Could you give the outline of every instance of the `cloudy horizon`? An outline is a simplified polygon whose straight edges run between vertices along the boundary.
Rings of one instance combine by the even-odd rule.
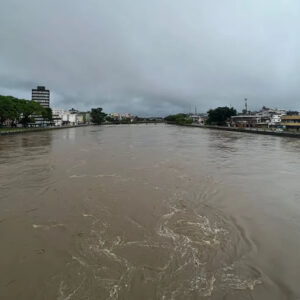
[[[238,1],[192,0],[113,1],[95,0],[77,1],[39,0],[2,0],[0,12],[0,94],[31,99],[31,89],[44,84],[51,92],[51,107],[56,108],[75,108],[86,110],[92,107],[102,107],[107,112],[125,112],[148,116],[191,111],[197,106],[198,113],[219,106],[233,106],[239,110],[243,110],[244,98],[248,98],[249,109],[255,110],[264,106],[295,110],[300,110],[300,75],[298,71],[300,64],[300,2],[295,0]]]

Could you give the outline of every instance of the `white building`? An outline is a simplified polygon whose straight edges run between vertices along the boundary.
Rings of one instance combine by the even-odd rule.
[[[111,116],[110,117],[116,120],[120,120],[121,118],[120,114],[118,113],[111,113],[107,116]]]
[[[131,114],[127,113],[123,113],[121,116],[121,119],[133,119],[133,116]]]
[[[53,114],[53,119],[55,126],[70,125],[78,125],[78,120],[77,115],[76,113],[72,113],[69,111],[68,111],[61,109],[54,109],[52,110]]]
[[[258,112],[257,115],[263,117],[263,118],[267,118],[266,121],[268,125],[268,127],[276,126],[280,125],[281,120],[281,116],[286,115],[286,110],[280,109],[275,108],[275,109],[263,107],[263,109]]]
[[[197,114],[195,115],[190,115],[189,117],[192,119],[193,123],[199,124],[200,125],[204,125],[205,121],[205,117],[203,115]]]
[[[70,113],[67,115],[68,119],[68,125],[78,125],[77,114],[74,113],[70,114]]]
[[[55,126],[62,126],[63,124],[63,116],[68,112],[62,109],[52,109],[53,121]]]
[[[281,117],[285,114],[279,115],[275,114],[277,115],[273,115],[271,118],[270,123],[269,121],[269,126],[279,126],[281,122]]]
[[[275,108],[277,109],[268,108],[264,108],[258,112],[257,111],[257,115],[263,116],[264,117],[268,117],[272,118],[273,115],[284,115],[286,114],[286,110],[279,109]]]

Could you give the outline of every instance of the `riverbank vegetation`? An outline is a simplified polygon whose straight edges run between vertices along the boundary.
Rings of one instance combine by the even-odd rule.
[[[166,117],[165,116],[165,121],[171,123],[177,124],[179,125],[183,125],[192,124],[193,121],[192,120],[188,114],[178,113],[180,114],[170,115]]]
[[[93,123],[98,125],[102,124],[105,120],[106,114],[104,113],[102,108],[92,108],[91,111],[91,119]]]
[[[226,121],[230,119],[230,117],[237,115],[237,111],[233,108],[225,107],[217,107],[219,108],[209,110],[208,112],[208,116],[206,122],[207,125],[213,125],[224,126],[226,125]]]
[[[224,107],[217,107],[219,108],[209,110],[206,117],[205,118],[205,124],[208,125],[213,125],[222,126],[226,125],[226,120],[227,122],[230,118],[230,117],[234,116],[238,113],[237,112],[234,108]],[[197,117],[190,114],[179,113],[174,115],[169,115],[165,117],[165,121],[171,123],[181,125],[185,125],[192,124],[193,122],[193,117]]]
[[[51,108],[44,108],[37,102],[30,100],[20,99],[10,96],[6,96],[0,95],[0,126],[9,126],[14,127],[18,124],[22,124],[25,128],[30,123],[35,123],[34,116],[38,116],[48,121],[52,121],[52,112]]]

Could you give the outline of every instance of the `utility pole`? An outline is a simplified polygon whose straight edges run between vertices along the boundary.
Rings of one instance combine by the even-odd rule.
[[[245,98],[244,101],[245,99],[245,109],[247,115],[248,113],[248,105],[247,100],[249,99]]]

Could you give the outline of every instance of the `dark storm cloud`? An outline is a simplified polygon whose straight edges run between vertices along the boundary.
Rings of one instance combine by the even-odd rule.
[[[0,6],[0,93],[8,93],[30,98],[31,88],[38,84],[43,84],[51,89],[53,106],[65,108],[74,107],[85,109],[95,106],[102,106],[107,111],[131,112],[149,115],[188,110],[196,104],[200,112],[218,105],[231,105],[241,108],[244,97],[248,97],[250,106],[254,109],[263,105],[295,109],[299,109],[300,81],[299,69],[300,65],[299,39],[300,23],[300,3],[295,0],[238,1],[194,0],[154,0],[150,1],[134,0],[129,1],[119,0],[108,1],[98,0],[79,1],[75,0],[26,0],[2,0]]]

